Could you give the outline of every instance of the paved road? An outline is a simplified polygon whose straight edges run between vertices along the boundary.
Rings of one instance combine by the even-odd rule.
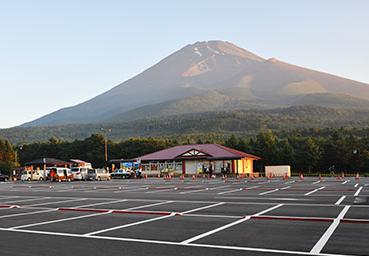
[[[65,183],[31,182],[0,183],[0,255],[124,255],[247,255],[369,255],[369,205],[367,199],[369,195],[369,178],[363,178],[358,181],[353,178],[338,180],[330,177],[320,181],[316,178],[306,178],[302,180],[294,178],[288,180],[276,179],[268,180],[261,178],[252,180],[190,179],[183,181],[177,179],[167,180],[153,178],[138,180],[116,180],[108,182],[77,182]]]

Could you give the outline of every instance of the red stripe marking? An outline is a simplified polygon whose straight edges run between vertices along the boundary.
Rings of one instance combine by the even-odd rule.
[[[97,213],[101,212],[101,213],[105,212],[109,212],[111,210],[101,209],[91,209],[85,208],[87,209],[83,208],[58,208],[59,211],[70,211],[87,212],[97,212]]]
[[[168,215],[172,214],[172,212],[158,211],[144,211],[118,210],[100,209],[82,208],[58,208],[59,211],[69,211],[88,212],[93,212],[102,213],[111,211],[111,213],[118,214],[137,214],[156,215]]]
[[[281,188],[273,187],[255,188],[248,188],[246,187],[242,189],[245,190],[268,190],[279,189]],[[333,192],[338,192],[353,191],[357,191],[354,189],[347,189],[343,190],[335,189],[324,189],[324,191]],[[289,188],[287,189],[282,189],[285,191],[310,191],[314,189],[314,188],[307,189]]]
[[[345,218],[341,220],[341,222],[346,223],[364,224],[369,224],[369,220],[367,219],[355,219]]]
[[[138,214],[155,215],[171,215],[172,213],[173,212],[168,212],[152,211],[137,211],[121,210],[113,210],[112,213],[119,214]]]
[[[251,219],[258,219],[277,220],[281,220],[300,221],[310,221],[327,222],[333,222],[334,219],[332,218],[326,218],[308,217],[298,217],[280,216],[269,216],[265,215],[263,216],[251,216]]]
[[[20,206],[16,205],[0,205],[0,208],[20,208]]]

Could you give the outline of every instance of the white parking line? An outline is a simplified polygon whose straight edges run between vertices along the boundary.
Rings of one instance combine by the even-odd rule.
[[[312,183],[313,184],[317,184],[321,182],[321,180],[319,180]]]
[[[30,215],[35,214],[44,213],[48,212],[57,211],[57,209],[47,209],[49,210],[45,210],[30,212],[23,213],[13,214],[0,216],[0,219],[4,218],[8,218],[20,216]]]
[[[350,181],[348,180],[345,181],[341,183],[343,185],[347,183],[348,182]]]
[[[12,201],[2,202],[3,203],[14,203],[23,202],[32,201],[41,200],[50,199],[50,197],[39,197],[37,198],[25,199]]]
[[[358,187],[359,184],[358,183],[354,185],[355,188]]]
[[[165,241],[155,240],[139,239],[133,238],[109,237],[103,236],[89,236],[77,234],[55,232],[28,230],[15,229],[11,230],[6,228],[0,228],[0,231],[6,231],[22,233],[34,234],[38,234],[63,237],[80,238],[86,238],[91,239],[112,241],[131,242],[151,244],[169,245],[180,246],[192,247],[197,248],[205,248],[225,250],[243,251],[254,252],[275,253],[283,255],[285,254],[294,255],[312,255],[308,252],[273,249],[259,248],[248,247],[228,246],[221,245],[199,244],[195,244],[191,243],[187,244],[183,244],[176,242]],[[343,255],[324,253],[315,254],[315,255],[324,256],[343,256]]]
[[[321,187],[317,189],[311,190],[313,191],[308,192],[305,194],[303,195],[307,196],[312,194],[316,192],[325,188],[325,186],[324,186],[322,187]]]
[[[261,195],[265,195],[271,193],[273,193],[280,190],[278,189],[273,189],[275,190],[271,190],[264,192],[258,194]]]
[[[336,201],[335,205],[340,205],[342,202],[346,197],[347,196],[341,196],[337,202]]]
[[[152,191],[148,191],[144,193],[148,193],[150,194],[163,192],[174,191],[178,189],[176,186],[175,188],[165,189],[160,189]]]
[[[51,202],[43,203],[28,205],[26,206],[29,207],[41,206],[48,205],[62,203],[66,203],[78,201],[89,200],[86,198],[78,198],[80,199],[75,199],[60,201],[55,201]]]
[[[345,206],[338,216],[329,227],[319,240],[311,250],[310,253],[315,254],[319,254],[328,241],[339,224],[341,219],[345,216],[346,212],[349,210],[350,206]]]
[[[93,217],[103,215],[108,214],[112,212],[112,210],[110,211],[101,213],[97,213],[86,215],[61,219],[54,220],[42,222],[30,224],[18,226],[12,227],[8,229],[18,229],[30,227],[43,225],[56,223],[68,221],[80,219]]]
[[[362,186],[360,187],[359,188],[354,195],[354,196],[358,196],[361,191],[363,188]]]
[[[280,190],[284,190],[290,188],[292,186],[288,186],[286,187],[280,188]]]
[[[252,187],[247,187],[243,190],[252,190],[250,189],[261,187],[259,186],[250,186]]]
[[[150,188],[146,187],[140,187],[142,188],[132,189],[125,190],[121,189],[123,190],[114,191],[113,193],[119,193],[132,192],[144,190],[148,190]]]
[[[158,217],[145,220],[132,223],[119,226],[106,229],[92,232],[85,234],[86,236],[90,236],[94,235],[111,231],[124,228],[138,225],[142,224],[159,220],[171,217],[176,215],[177,213],[174,212],[169,215],[163,216]],[[180,214],[185,214],[190,213],[204,209],[217,206],[225,203],[218,203],[216,204],[210,205],[198,208],[183,212]]]
[[[268,181],[262,182],[257,183],[259,184],[263,184],[270,183],[269,179]]]
[[[285,182],[285,184],[291,184],[297,181],[293,180],[293,181]]]
[[[244,190],[242,189],[244,188],[240,188],[238,189],[231,190],[229,191],[225,191],[217,193],[217,195],[228,194],[228,193],[232,193],[240,191]]]
[[[139,206],[126,209],[124,210],[135,210],[145,208],[156,206],[166,204],[173,203],[173,201],[166,201],[162,202],[156,203],[145,205]]]
[[[216,203],[214,204],[201,207],[190,210],[183,212],[181,213],[183,214],[187,214],[198,211],[214,207],[219,206],[225,204],[224,202],[219,202],[221,203]]]
[[[235,221],[228,224],[215,229],[209,231],[204,233],[188,239],[181,242],[181,244],[188,244],[197,240],[201,239],[205,237],[221,231],[229,228],[236,225],[251,219],[252,216],[258,216],[273,210],[282,206],[284,204],[279,204],[277,205],[272,207],[257,213],[253,215],[246,216],[245,218],[238,220]]]
[[[200,192],[204,191],[208,191],[210,189],[208,188],[204,188],[206,189],[193,190],[181,192],[178,194],[187,194]]]
[[[86,204],[72,207],[73,208],[82,208],[94,206],[109,204],[113,204],[121,202],[124,202],[128,200],[126,199],[119,199],[121,200],[117,200],[102,202],[90,204]]]
[[[89,236],[90,236],[94,235],[111,231],[119,229],[123,229],[124,228],[138,225],[142,224],[159,220],[167,218],[174,216],[175,216],[176,213],[171,213],[173,214],[158,217],[141,221],[132,223],[119,226],[110,228],[97,231],[91,232],[84,235]]]

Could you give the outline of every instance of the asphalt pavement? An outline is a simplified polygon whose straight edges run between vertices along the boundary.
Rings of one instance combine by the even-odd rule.
[[[0,183],[0,255],[90,255],[204,255],[269,255],[273,256],[286,255],[369,255],[369,178],[356,179],[352,177],[340,179],[330,177],[320,180],[316,177],[307,177],[302,180],[296,176],[290,179],[274,178],[270,180],[264,178],[250,179],[210,179],[202,178],[181,180],[177,178],[166,180],[159,178],[120,180],[93,182],[65,182],[61,183],[39,182],[16,182]]]

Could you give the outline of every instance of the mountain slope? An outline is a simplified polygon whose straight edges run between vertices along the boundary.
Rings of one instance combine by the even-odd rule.
[[[83,139],[95,133],[101,133],[100,127],[112,128],[112,132],[109,135],[109,139],[116,140],[120,140],[131,137],[173,136],[174,137],[198,135],[204,139],[208,133],[218,136],[229,136],[229,134],[247,135],[256,135],[261,129],[271,129],[277,132],[286,132],[297,129],[322,128],[338,128],[342,127],[351,128],[369,128],[369,110],[345,109],[340,109],[310,106],[290,106],[292,107],[260,110],[237,110],[175,115],[164,117],[152,117],[139,120],[134,120],[124,121],[116,120],[110,123],[96,124],[81,124],[65,125],[46,127],[18,127],[0,130],[0,137],[3,137],[15,144],[22,144],[40,141],[46,141],[53,137],[59,138],[65,140]]]
[[[278,106],[294,105],[298,102],[297,98],[309,95],[334,94],[359,98],[363,100],[358,106],[350,104],[350,107],[366,107],[365,101],[369,101],[369,85],[362,83],[285,63],[275,59],[264,59],[229,42],[217,41],[199,42],[184,47],[143,72],[106,92],[76,106],[65,108],[23,125],[24,126],[38,126],[105,122],[110,120],[145,117],[151,115],[150,106],[160,107],[160,113],[164,116],[178,112],[173,108],[180,109],[180,113],[193,113],[216,110],[230,109],[271,108]],[[340,98],[332,105],[341,105],[346,103]]]

